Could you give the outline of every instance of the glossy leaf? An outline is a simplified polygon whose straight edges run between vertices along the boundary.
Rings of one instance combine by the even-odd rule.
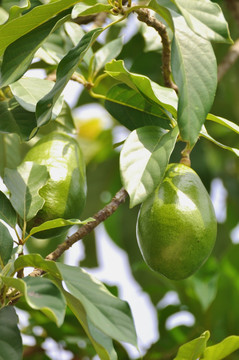
[[[16,169],[6,169],[5,171],[4,182],[8,188],[11,194],[10,199],[12,205],[18,214],[26,221],[28,221],[35,216],[37,212],[41,209],[44,204],[44,199],[39,195],[39,191],[45,184],[48,180],[49,176],[46,166],[33,163],[34,162],[24,162]]]
[[[130,309],[127,303],[113,296],[105,287],[102,283],[80,268],[58,263],[57,266],[63,278],[65,284],[70,293],[80,301],[90,320],[94,326],[102,331],[108,336],[113,338],[118,341],[124,341],[136,346],[136,335]]]
[[[86,220],[82,221],[78,219],[68,219],[68,220],[61,218],[56,218],[58,219],[50,220],[45,222],[39,226],[35,227],[32,228],[29,234],[29,235],[33,235],[38,232],[51,229],[67,226],[79,225],[83,225],[89,222],[94,221],[96,221],[92,218],[90,218]]]
[[[205,331],[201,336],[185,344],[180,347],[176,357],[175,356],[174,360],[198,360],[203,353],[206,347],[207,342],[210,336],[210,335],[209,331]]]
[[[121,151],[120,160],[120,170],[123,184],[130,197],[130,207],[137,205],[144,201],[155,189],[160,183],[162,179],[168,163],[171,154],[174,148],[178,133],[178,128],[176,127],[167,133],[167,132],[158,127],[149,126],[134,130],[127,138]]]
[[[207,119],[208,120],[215,122],[235,132],[239,134],[239,126],[236,124],[228,120],[218,116],[216,116],[212,114],[208,114]]]
[[[232,43],[232,41],[229,32],[228,25],[226,21],[219,5],[210,1],[206,0],[196,0],[192,1],[188,0],[174,0],[184,17],[188,25],[195,33],[204,38],[208,40],[228,43]]]
[[[0,192],[0,219],[1,219],[6,222],[6,223],[12,227],[15,227],[17,220],[17,216],[15,211],[6,195],[1,191]]]
[[[11,90],[15,98],[21,107],[30,112],[35,112],[37,102],[43,97],[52,89],[54,85],[54,81],[45,80],[37,78],[23,78],[10,85]],[[60,96],[57,101],[53,109],[52,118],[54,119],[60,114],[63,104],[63,96]]]
[[[13,246],[13,240],[11,235],[9,232],[9,231],[5,225],[0,221],[0,268],[3,268],[5,264],[6,265],[8,261],[11,257]]]
[[[24,35],[43,24],[54,16],[76,4],[79,0],[57,0],[50,3],[35,7],[33,9],[22,16],[15,19],[11,20],[0,26],[0,37],[2,40],[0,46],[0,55],[2,55],[7,46]]]
[[[0,133],[15,133],[19,135],[22,140],[26,141],[30,139],[33,135],[35,133],[34,129],[36,128],[36,122],[35,113],[29,112],[22,108],[14,98],[13,98],[8,101],[6,100],[0,102],[0,111],[1,115],[0,128]]]
[[[102,31],[102,29],[94,29],[86,34],[80,41],[77,46],[70,50],[66,56],[62,59],[58,66],[56,76],[56,81],[54,86],[50,92],[42,99],[38,103],[36,109],[37,120],[38,126],[44,125],[46,123],[51,119],[52,109],[64,88],[70,79],[72,75],[77,67],[79,62],[82,60],[84,55],[88,49],[93,43]]]
[[[54,283],[48,279],[40,277],[36,278],[32,277],[27,277],[22,279],[18,279],[9,277],[1,277],[2,281],[8,286],[16,289],[22,293],[28,305],[33,309],[42,311],[47,317],[53,321],[59,326],[63,325],[66,307],[66,302],[64,297],[62,293]]]
[[[169,111],[173,116],[176,116],[177,100],[176,94],[173,90],[169,88],[163,87],[152,81],[147,77],[142,75],[131,73],[126,69],[122,60],[112,60],[110,63],[106,64],[105,69],[106,73],[121,82],[125,83],[129,87],[137,91],[142,95],[149,101],[154,101],[152,102],[161,106],[163,112]]]
[[[198,139],[199,133],[213,102],[217,84],[217,68],[215,56],[211,45],[208,41],[203,39],[190,30],[186,24],[182,16],[174,16],[175,32],[172,44],[172,70],[174,79],[179,89],[178,118],[178,124],[181,136],[183,140],[188,142],[192,147]]]
[[[207,347],[202,357],[203,360],[220,360],[224,359],[229,355],[235,351],[239,349],[239,336],[229,336],[219,343],[215,345]]]
[[[0,359],[3,360],[7,359],[16,360],[22,360],[22,350],[23,352],[21,335],[17,325],[18,323],[18,318],[15,310],[13,306],[8,306],[0,309],[0,338],[1,348]]]
[[[102,12],[108,12],[110,13],[113,7],[112,5],[111,5],[106,1],[89,0],[85,0],[75,5],[72,11],[72,17],[73,19],[81,16],[85,16],[95,14]]]
[[[67,10],[50,20],[46,22],[30,32],[26,34],[9,45],[5,51],[3,56],[3,60],[1,68],[1,87],[6,86],[14,82],[20,78],[26,71],[31,63],[34,56],[37,50],[50,34],[54,31],[56,27],[61,25],[65,21],[68,19],[67,15],[71,10]]]
[[[200,133],[200,135],[209,140],[218,146],[226,150],[228,150],[232,152],[236,155],[239,156],[239,149],[230,147],[230,146],[225,145],[219,142],[209,135],[204,125]]]

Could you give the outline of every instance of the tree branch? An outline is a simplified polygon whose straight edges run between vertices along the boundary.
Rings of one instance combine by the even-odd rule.
[[[101,223],[114,213],[121,204],[124,203],[128,195],[125,189],[121,188],[112,199],[111,202],[93,216],[95,220],[88,223],[79,228],[76,232],[67,238],[63,243],[59,244],[57,248],[52,252],[46,256],[45,260],[51,260],[55,261],[57,259],[76,242],[80,240],[87,235]],[[44,272],[40,269],[33,269],[35,270],[29,275],[33,277],[41,276]]]
[[[221,80],[226,73],[236,61],[238,59],[239,55],[239,38],[230,48],[228,52],[222,61],[218,66],[218,81],[222,81]]]
[[[140,9],[134,11],[138,14],[138,19],[142,22],[146,23],[149,27],[153,27],[158,33],[160,35],[163,47],[162,58],[163,67],[162,67],[165,86],[166,86],[173,89],[177,92],[178,92],[178,88],[177,88],[176,84],[174,84],[171,78],[171,52],[170,41],[168,37],[166,26],[159,21],[154,17],[150,15],[150,13],[148,9]]]

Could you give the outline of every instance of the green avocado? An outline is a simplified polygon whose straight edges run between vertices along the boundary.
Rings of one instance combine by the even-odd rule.
[[[166,170],[163,180],[155,192],[152,193],[141,206],[138,217],[137,224],[137,238],[140,250],[145,261],[151,269],[163,275],[172,280],[179,280],[184,279],[196,272],[209,256],[214,246],[217,232],[217,224],[214,209],[208,193],[198,175],[188,166],[181,164],[169,164]]]

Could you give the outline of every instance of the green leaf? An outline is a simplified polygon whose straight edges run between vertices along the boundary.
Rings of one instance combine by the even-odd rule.
[[[182,16],[174,16],[175,32],[172,44],[172,70],[174,79],[179,89],[178,118],[178,124],[182,140],[187,141],[192,147],[197,140],[199,133],[214,100],[217,83],[217,68],[215,56],[211,44],[191,31],[186,24]]]
[[[126,69],[122,60],[112,60],[110,63],[106,64],[105,69],[108,74],[119,81],[125,83],[129,87],[140,93],[143,96],[149,101],[159,105],[161,107],[162,111],[166,113],[168,111],[174,116],[176,116],[177,100],[176,94],[173,90],[169,88],[163,87],[152,81],[148,77],[137,74],[131,73]]]
[[[102,12],[110,13],[113,8],[112,4],[111,6],[107,1],[87,0],[85,0],[75,5],[72,11],[72,18],[74,19],[81,16],[85,16],[95,14]]]
[[[152,125],[159,126],[165,129],[172,129],[168,120],[160,117],[155,116],[147,112],[137,110],[131,107],[123,105],[109,101],[105,101],[105,106],[106,110],[117,120],[131,131],[135,129],[140,127]],[[151,106],[149,102],[149,107]]]
[[[30,112],[35,112],[37,102],[43,97],[50,91],[51,91],[54,85],[54,81],[45,80],[37,78],[23,78],[10,85],[11,90],[15,98],[21,107]],[[60,96],[57,101],[53,109],[52,118],[54,119],[60,114],[63,104],[63,96]]]
[[[219,124],[224,126],[224,127],[228,128],[233,131],[239,134],[239,126],[236,124],[228,120],[218,116],[216,116],[212,114],[208,114],[206,120],[210,120],[215,122]]]
[[[218,146],[226,150],[228,150],[232,152],[236,155],[239,156],[239,149],[230,147],[223,144],[219,142],[209,135],[204,125],[200,133],[200,135],[209,140]]]
[[[16,168],[20,163],[22,159],[22,155],[21,151],[22,147],[22,144],[18,135],[16,134],[1,134],[0,132],[0,176],[3,177],[5,168]],[[0,124],[2,120],[3,119],[1,119]]]
[[[24,162],[16,169],[6,169],[5,171],[4,182],[8,188],[11,194],[10,199],[11,203],[18,214],[26,221],[28,221],[35,216],[37,212],[41,209],[44,204],[44,200],[39,194],[39,190],[44,186],[48,179],[49,175],[46,166],[33,163],[34,162]]]
[[[113,102],[121,105],[125,105],[134,109],[140,111],[146,115],[150,115],[158,117],[164,125],[163,127],[168,126],[165,128],[170,128],[170,123],[171,115],[159,106],[158,105],[147,100],[142,94],[135,90],[122,83],[120,83],[113,86],[108,92],[105,96],[105,99]],[[137,125],[138,121],[137,116],[133,122],[135,124],[132,126],[139,127],[135,125]],[[124,119],[120,119],[124,122],[128,122],[128,118]],[[108,101],[107,101],[105,106],[108,106]],[[130,123],[129,121],[129,126],[131,126]],[[120,120],[116,117],[118,121]]]
[[[57,267],[62,275],[65,284],[71,294],[81,302],[88,317],[94,326],[102,331],[108,336],[118,341],[123,341],[136,346],[136,335],[130,309],[127,303],[117,298],[110,293],[101,282],[94,278],[82,269],[78,267],[69,266],[61,263],[57,263]]]
[[[67,304],[78,320],[84,329],[91,342],[100,358],[100,359],[105,360],[117,360],[117,355],[114,349],[112,339],[99,330],[98,328],[94,326],[87,316],[87,315],[80,301],[75,297],[63,289],[64,294],[67,302]]]
[[[153,10],[157,13],[165,20],[172,30],[174,29],[173,20],[172,22],[172,17],[169,10],[173,5],[171,1],[169,0],[150,0],[147,6],[149,8]]]
[[[1,191],[0,192],[0,219],[1,219],[7,223],[9,225],[14,228],[16,224],[17,220],[17,216],[15,211],[6,195]]]
[[[158,127],[148,126],[134,130],[128,137],[123,146],[120,157],[120,170],[123,184],[130,197],[130,208],[142,202],[152,193],[162,180],[165,171],[171,154],[174,148],[178,133],[178,128],[176,127],[167,133]]]
[[[22,360],[22,341],[21,337],[20,332],[17,325],[18,319],[15,309],[11,306],[7,307],[3,307],[0,311],[0,346],[1,350],[0,357],[1,360],[11,359],[12,360]]]
[[[36,111],[38,127],[47,123],[51,119],[52,109],[58,98],[77,67],[79,62],[82,60],[84,55],[88,49],[93,43],[103,30],[98,28],[87,33],[80,41],[77,46],[70,50],[66,56],[62,59],[58,66],[56,76],[56,81],[54,86],[50,92],[42,99],[37,103]]]
[[[174,360],[197,360],[202,355],[204,350],[205,350],[207,342],[210,336],[210,335],[209,331],[205,331],[201,336],[185,344],[180,347],[176,357],[175,356]]]
[[[50,279],[40,277],[36,278],[32,277],[27,277],[22,279],[18,279],[10,277],[1,277],[2,281],[7,285],[16,289],[23,294],[28,305],[33,309],[39,310],[43,312],[47,317],[53,321],[59,326],[63,325],[66,307],[66,302],[64,297],[62,293],[54,283]]]
[[[235,351],[239,349],[239,336],[229,336],[219,343],[215,345],[207,347],[204,352],[202,358],[204,360],[219,360],[224,359],[229,355]]]
[[[94,55],[92,61],[93,59],[93,70],[92,68],[93,77],[95,77],[98,72],[105,66],[105,64],[114,59],[119,55],[122,49],[123,45],[123,38],[121,37],[119,38],[114,40],[108,43],[99,49]]]
[[[0,220],[0,268],[3,268],[5,264],[6,265],[8,261],[11,257],[13,246],[13,241],[12,237],[7,228]]]
[[[56,228],[67,226],[79,225],[83,225],[87,223],[95,220],[94,218],[90,218],[86,220],[82,221],[78,219],[68,219],[68,220],[61,218],[56,218],[58,219],[50,220],[45,222],[39,226],[35,227],[32,228],[29,234],[29,235],[33,235],[38,232],[51,229]]]
[[[17,258],[14,263],[14,272],[12,275],[22,269],[26,267],[32,267],[41,269],[49,273],[55,277],[56,278],[58,278],[62,280],[62,277],[59,271],[55,262],[54,261],[46,260],[41,256],[38,254],[32,254],[28,255],[23,255]]]
[[[14,82],[20,78],[26,71],[31,63],[34,56],[37,50],[51,33],[59,26],[68,19],[67,15],[71,10],[67,10],[33,30],[15,41],[9,45],[5,51],[3,56],[3,60],[1,68],[1,76],[0,74],[1,81],[0,85],[3,87],[8,85]]]
[[[221,9],[218,4],[212,2],[208,0],[174,0],[180,10],[186,21],[188,26],[197,34],[202,37],[208,40],[227,43],[232,43],[232,40],[230,36],[228,25],[225,19]]]
[[[54,16],[63,11],[69,8],[78,2],[78,0],[57,0],[47,4],[35,7],[33,9],[22,16],[15,19],[11,20],[0,26],[0,36],[1,40],[0,49],[0,56],[2,55],[7,46],[24,35],[43,24]]]
[[[26,141],[30,139],[35,133],[34,129],[37,127],[36,121],[35,114],[31,112],[29,112],[22,108],[14,98],[13,98],[8,101],[0,101],[0,132],[5,133],[15,133],[20,136],[21,140]]]

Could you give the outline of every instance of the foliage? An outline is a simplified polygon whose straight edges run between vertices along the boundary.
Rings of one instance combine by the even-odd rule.
[[[237,359],[239,346],[238,275],[239,246],[231,241],[232,233],[238,224],[239,212],[238,85],[238,69],[233,65],[223,79],[217,79],[217,65],[233,43],[232,38],[238,37],[238,26],[232,16],[235,9],[209,0],[144,0],[136,4],[119,0],[85,0],[81,2],[68,0],[35,0],[13,1],[2,0],[0,10],[0,54],[1,58],[0,81],[0,175],[5,185],[0,193],[0,327],[1,359],[49,359],[44,349],[44,339],[51,338],[72,354],[72,359],[93,358],[97,352],[101,360],[130,359],[122,343],[128,343],[137,348],[137,337],[133,317],[128,303],[118,298],[117,289],[99,281],[86,269],[99,267],[94,229],[101,221],[113,242],[127,253],[132,275],[144,292],[148,295],[158,314],[159,340],[143,351],[145,359],[204,360]],[[213,253],[197,273],[183,281],[171,281],[150,270],[143,261],[137,245],[135,230],[139,205],[147,199],[161,182],[168,162],[191,164],[208,190],[215,179],[223,183],[227,191],[225,202],[225,219],[219,221],[217,241]],[[45,204],[40,191],[50,178],[46,166],[22,160],[37,141],[54,131],[64,132],[77,139],[85,156],[88,191],[86,205],[81,219],[53,219],[26,231],[26,225]],[[80,265],[65,264],[63,255],[68,248],[84,237],[85,256]],[[98,113],[87,119],[77,118],[75,110],[95,102],[105,110],[103,119]],[[192,326],[181,325],[169,329],[168,320],[182,311],[186,310],[192,314],[195,320]],[[75,104],[70,108],[62,93],[70,80],[82,85],[80,94],[74,94]],[[42,240],[33,237],[37,232],[65,226],[66,231],[60,236]],[[28,325],[24,329],[18,326],[17,308],[29,313]],[[33,347],[22,345],[21,334],[31,335],[36,343]],[[164,303],[165,298],[172,290],[178,297],[178,303]],[[43,79],[32,77],[25,71],[39,69],[44,73]],[[79,227],[75,233],[66,234],[70,226]],[[35,269],[27,277],[25,272],[29,267]],[[133,35],[127,36],[129,29],[133,29]],[[41,328],[40,334],[35,331],[36,326]]]

